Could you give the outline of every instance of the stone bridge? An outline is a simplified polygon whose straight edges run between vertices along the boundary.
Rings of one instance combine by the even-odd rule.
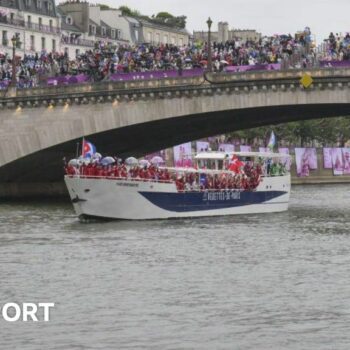
[[[350,69],[321,69],[315,70],[268,71],[230,74],[214,74],[202,77],[120,82],[110,82],[19,90],[11,96],[0,96],[0,196],[27,195],[46,193],[55,193],[62,190],[62,157],[74,157],[77,146],[83,136],[95,143],[99,152],[122,156],[133,155],[139,156],[150,152],[184,142],[231,131],[304,119],[350,115]],[[312,76],[313,84],[306,89],[299,82],[304,73]]]

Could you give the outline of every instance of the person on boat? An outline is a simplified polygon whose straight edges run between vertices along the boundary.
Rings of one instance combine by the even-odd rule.
[[[120,171],[120,176],[123,178],[127,178],[127,169],[125,165],[126,164],[122,164]]]
[[[232,160],[231,158],[231,163],[229,167],[229,170],[237,174],[241,172],[241,167],[245,166],[244,165],[244,163],[240,161],[237,155],[233,155]]]
[[[183,178],[182,176],[179,176],[176,181],[176,186],[179,192],[180,191],[184,191],[184,186],[185,188]]]
[[[113,177],[118,178],[119,176],[119,170],[117,165],[115,163],[112,168],[112,175]]]

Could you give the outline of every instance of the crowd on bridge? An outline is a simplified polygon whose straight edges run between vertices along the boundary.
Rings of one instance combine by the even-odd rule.
[[[186,69],[206,69],[208,65],[208,44],[204,42],[190,44],[185,46],[140,44],[134,46],[122,44],[117,47],[97,42],[95,49],[78,55],[75,59],[69,58],[66,53],[49,53],[45,51],[32,55],[26,55],[22,58],[16,57],[16,78],[18,87],[23,88],[33,87],[47,83],[49,77],[72,77],[76,76],[80,78],[71,81],[78,82],[88,81],[95,82],[112,79],[116,75],[139,72],[154,72],[176,70],[180,76]],[[256,41],[250,40],[245,41],[237,39],[221,43],[213,42],[211,47],[213,71],[223,71],[230,67],[252,66],[268,64],[281,64],[285,63],[297,67],[312,65],[315,60],[327,59],[350,60],[350,34],[343,37],[331,34],[325,42],[327,46],[320,56],[316,54],[316,50],[312,45],[311,32],[308,27],[302,33],[294,37],[290,35],[275,35],[271,37],[265,36]],[[12,78],[12,58],[7,55],[0,54],[0,89],[8,86]],[[64,83],[69,83],[68,79],[63,79]],[[298,56],[298,62],[292,60]]]
[[[335,35],[332,31],[328,38],[324,41],[323,48],[323,55],[322,59],[326,61],[350,61],[350,34],[348,33],[344,36],[337,33]]]

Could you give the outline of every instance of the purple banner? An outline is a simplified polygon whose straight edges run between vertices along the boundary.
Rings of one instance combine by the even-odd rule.
[[[228,72],[243,72],[250,71],[269,70],[280,70],[281,68],[281,64],[259,64],[255,65],[235,66],[229,66],[225,68],[225,71]]]
[[[229,152],[234,152],[235,148],[236,147],[232,144],[227,144],[221,143],[223,144],[219,144],[219,151],[226,152],[231,153]]]
[[[333,60],[331,61],[320,61],[320,66],[323,67],[340,68],[345,68],[350,67],[350,61],[346,60],[342,61]]]
[[[343,175],[344,171],[343,158],[342,148],[332,148],[332,159],[333,173],[335,176],[342,175]]]
[[[161,79],[170,78],[174,78],[179,77],[178,70],[168,70],[166,71],[154,71],[144,72],[122,73],[116,73],[110,76],[108,80],[115,81],[119,81],[142,80]],[[199,68],[194,69],[184,70],[183,69],[181,77],[194,77],[203,75],[203,69]]]
[[[197,141],[196,143],[196,147],[197,153],[202,152],[208,151],[210,147],[209,146],[209,142],[201,141]]]
[[[243,152],[251,152],[251,146],[245,145],[241,145],[240,147],[240,151]]]
[[[187,143],[176,146],[175,145],[173,149],[174,155],[174,163],[175,167],[192,167],[192,154],[191,141]]]
[[[297,172],[297,176],[302,177],[306,177],[310,175],[310,170],[318,169],[317,168],[317,156],[316,149],[314,148],[295,148],[295,153]]]
[[[324,169],[331,169],[333,168],[332,161],[332,148],[323,148],[323,159]]]
[[[350,148],[342,148],[343,162],[343,171],[344,175],[350,175]]]
[[[47,79],[47,85],[65,85],[70,84],[83,83],[87,81],[88,81],[88,76],[84,74],[78,74],[80,75],[72,76],[64,76],[52,77]]]

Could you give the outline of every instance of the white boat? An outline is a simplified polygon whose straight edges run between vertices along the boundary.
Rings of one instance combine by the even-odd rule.
[[[195,158],[196,164],[195,168],[172,168],[162,167],[159,171],[169,173],[169,179],[165,180],[153,178],[142,178],[130,176],[130,167],[125,167],[127,174],[120,175],[110,174],[98,175],[74,174],[66,175],[65,180],[76,214],[81,218],[94,217],[101,218],[134,220],[179,218],[280,212],[288,210],[291,183],[290,176],[284,165],[291,160],[288,155],[275,153],[241,152],[206,152],[198,154]],[[243,168],[255,174],[254,181],[242,171],[240,175],[226,168],[232,168],[232,159],[238,160],[244,164]],[[254,186],[249,188],[249,182],[255,182]],[[190,183],[186,183],[186,179],[190,179]]]

